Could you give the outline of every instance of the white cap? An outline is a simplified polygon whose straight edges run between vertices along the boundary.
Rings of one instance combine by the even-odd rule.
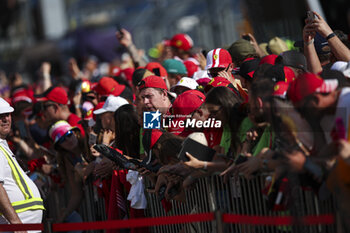
[[[204,133],[200,132],[193,132],[195,133],[190,133],[192,134],[188,135],[188,138],[190,138],[195,141],[202,144],[202,145],[207,146],[208,146],[208,143]]]
[[[124,105],[128,104],[128,101],[125,99],[119,96],[115,97],[117,96],[110,95],[106,100],[102,108],[99,109],[94,111],[93,113],[96,115],[101,114],[107,112],[114,112],[120,107]]]
[[[343,73],[345,77],[350,78],[350,61],[348,62],[340,61],[335,62],[331,67],[331,70],[335,70],[339,71]]]
[[[2,98],[0,96],[0,114],[9,113],[13,112],[14,110],[14,108],[10,106],[10,104]]]
[[[198,80],[203,78],[207,78],[211,79],[208,74],[208,71],[206,70],[202,70],[195,72],[193,76],[193,79],[197,81]]]
[[[175,90],[176,86],[181,86],[186,87],[192,90],[195,90],[197,88],[198,84],[193,78],[192,78],[185,77],[181,78],[179,82],[174,86],[170,89]]]

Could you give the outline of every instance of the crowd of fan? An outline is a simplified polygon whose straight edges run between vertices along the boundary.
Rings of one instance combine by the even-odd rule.
[[[218,173],[226,179],[233,175],[241,174],[248,179],[262,172],[271,172],[274,178],[269,192],[278,192],[282,180],[292,187],[294,182],[283,179],[292,173],[298,176],[300,185],[310,187],[317,192],[328,192],[335,195],[344,229],[349,229],[350,209],[350,87],[350,42],[344,33],[332,30],[315,11],[316,18],[306,20],[302,41],[296,43],[297,50],[290,50],[283,40],[274,37],[268,44],[259,45],[251,33],[227,47],[194,53],[193,42],[187,34],[178,34],[159,44],[159,56],[152,62],[133,45],[131,33],[123,29],[116,33],[117,40],[128,52],[119,64],[110,64],[108,72],[102,73],[98,68],[98,61],[91,56],[81,70],[73,58],[68,65],[71,82],[69,86],[53,86],[50,75],[51,64],[44,62],[41,67],[38,82],[25,85],[20,74],[16,73],[8,78],[2,75],[2,97],[10,102],[15,110],[13,114],[13,133],[8,139],[13,150],[36,181],[45,197],[51,187],[41,180],[51,180],[50,186],[61,187],[66,186],[70,191],[69,199],[55,222],[64,222],[79,206],[82,199],[84,183],[91,182],[100,190],[99,194],[104,197],[108,219],[123,219],[143,216],[147,203],[144,195],[145,189],[142,177],[147,177],[154,185],[150,195],[162,196],[163,201],[174,200],[185,202],[184,194],[199,178]],[[191,152],[183,150],[187,143],[200,149]],[[114,195],[119,195],[125,205],[115,200]],[[161,128],[145,129],[152,124]],[[277,203],[287,206],[292,203]]]

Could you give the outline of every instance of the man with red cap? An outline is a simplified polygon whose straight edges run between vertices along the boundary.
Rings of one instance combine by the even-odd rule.
[[[234,87],[243,99],[247,100],[248,98],[247,94],[243,89],[241,86],[240,82],[233,77],[232,73],[233,69],[233,65],[231,56],[227,50],[221,48],[217,48],[212,50],[208,52],[207,57],[207,61],[206,70],[208,70],[208,73],[212,78],[217,77],[223,77],[230,81]]]
[[[176,98],[172,106],[171,112],[176,118],[172,121],[177,121],[186,120],[190,115],[192,120],[193,119],[201,121],[205,121],[209,117],[209,113],[207,109],[202,107],[205,100],[205,95],[201,92],[197,90],[189,90],[184,92]],[[196,129],[180,127],[177,123],[178,127],[172,128],[168,130],[174,134],[184,137],[186,137],[191,133],[196,131]]]
[[[169,93],[167,89],[167,87],[164,81],[161,77],[153,75],[151,75],[140,81],[138,85],[140,93],[140,97],[141,97],[145,112],[146,111],[155,111],[159,110],[162,114],[166,114],[171,106],[171,102],[169,98]]]
[[[339,211],[341,214],[341,220],[345,226],[348,222],[349,210],[350,204],[349,200],[350,188],[350,155],[349,150],[350,146],[349,142],[350,134],[350,88],[346,87],[339,90],[337,79],[330,79],[324,80],[315,74],[310,73],[306,73],[301,75],[291,83],[287,94],[295,106],[299,109],[301,113],[310,123],[314,128],[318,127],[318,132],[324,132],[324,135],[317,138],[315,146],[320,157],[330,158],[332,161],[337,160],[335,164],[327,178],[327,186],[333,193],[340,207]],[[303,167],[307,167],[308,159],[305,155],[301,154],[299,157],[300,163]]]
[[[44,127],[47,127],[59,120],[63,120],[67,121],[70,125],[78,127],[81,131],[82,136],[86,136],[85,135],[82,125],[78,123],[81,119],[76,115],[70,112],[68,105],[68,96],[66,91],[61,87],[51,87],[43,93],[35,96],[37,102],[42,102],[41,108],[42,116],[44,124]]]

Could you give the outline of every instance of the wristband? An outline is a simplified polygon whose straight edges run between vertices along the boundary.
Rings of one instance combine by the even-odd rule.
[[[326,40],[328,40],[336,36],[337,35],[333,32],[329,34],[326,38]]]
[[[207,161],[205,161],[203,166],[203,170],[207,170]]]
[[[305,42],[304,40],[304,45],[309,45],[313,43],[314,43],[314,39],[310,40],[309,42]]]

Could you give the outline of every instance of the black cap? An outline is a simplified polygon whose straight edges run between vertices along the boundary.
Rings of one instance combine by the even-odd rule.
[[[291,50],[293,51],[286,51],[280,54],[276,59],[275,65],[276,64],[280,64],[291,67],[301,69],[304,71],[308,70],[307,69],[307,65],[305,56],[301,53],[296,51]]]

